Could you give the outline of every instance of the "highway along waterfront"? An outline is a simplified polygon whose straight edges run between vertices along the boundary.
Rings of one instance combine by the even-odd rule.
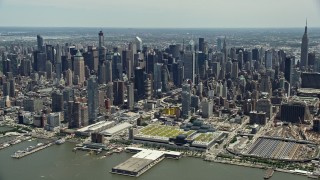
[[[193,179],[210,180],[214,179],[221,180],[262,180],[265,174],[265,170],[207,162],[200,159],[184,157],[178,160],[169,159],[165,159],[143,174],[139,178],[131,177],[110,173],[111,169],[121,163],[131,158],[133,154],[123,152],[114,154],[103,158],[103,153],[99,155],[95,155],[91,153],[81,151],[73,152],[74,144],[67,142],[61,145],[53,145],[47,148],[24,157],[25,158],[17,159],[10,157],[16,151],[25,149],[30,146],[34,146],[45,141],[41,140],[34,140],[32,141],[26,141],[7,148],[0,151],[0,180],[10,180],[21,179],[22,176],[24,180],[71,180],[69,179],[86,180],[90,179],[99,180],[111,179],[114,180],[132,180],[136,179],[143,180],[157,180],[170,179],[195,180]],[[283,173],[275,172],[270,180],[307,180],[307,177]]]

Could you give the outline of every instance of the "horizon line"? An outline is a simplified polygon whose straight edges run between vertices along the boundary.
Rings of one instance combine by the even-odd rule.
[[[111,27],[87,26],[88,27],[80,26],[0,26],[0,28],[95,28],[113,29],[290,29],[305,28],[303,27],[294,26],[284,27],[120,27],[122,26],[116,27]],[[308,26],[308,28],[320,28],[320,26]]]

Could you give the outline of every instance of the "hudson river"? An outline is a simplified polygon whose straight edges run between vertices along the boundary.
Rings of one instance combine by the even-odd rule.
[[[39,143],[35,140],[28,142],[24,142],[2,150],[0,150],[0,180],[87,180],[137,180],[213,180],[263,180],[264,170],[207,162],[200,159],[190,158],[183,158],[179,160],[175,160],[165,159],[138,178],[122,176],[109,173],[111,168],[126,160],[133,155],[126,153],[116,154],[103,158],[99,155],[89,155],[85,152],[71,152],[75,144],[67,143],[60,145],[54,145],[48,148],[25,157],[21,159],[14,159],[9,156],[18,150],[22,150],[31,145]],[[275,172],[271,180],[307,180],[307,177]]]

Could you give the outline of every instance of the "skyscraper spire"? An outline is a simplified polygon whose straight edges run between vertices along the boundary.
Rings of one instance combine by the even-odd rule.
[[[304,71],[306,71],[308,67],[308,43],[309,41],[307,31],[307,18],[306,21],[305,31],[302,38],[301,50],[301,54],[300,69]]]
[[[305,30],[305,34],[307,34],[307,17],[306,19],[306,23]]]

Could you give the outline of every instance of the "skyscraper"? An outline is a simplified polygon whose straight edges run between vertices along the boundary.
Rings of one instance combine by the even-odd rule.
[[[190,113],[191,98],[190,85],[191,84],[186,83],[182,85],[182,115],[185,117],[189,117]]]
[[[304,66],[305,70],[308,66],[308,43],[309,41],[307,31],[307,20],[306,22],[305,31],[303,37],[302,36],[301,52],[301,56],[300,69],[303,69]]]
[[[98,48],[99,54],[99,64],[103,62],[105,60],[104,47],[103,49],[104,43],[104,35],[102,31],[101,31],[98,33],[99,37],[99,48],[98,46],[99,50]]]
[[[228,52],[226,42],[226,36],[224,39],[223,46],[223,50],[222,50],[224,54],[224,61],[225,63],[228,59]]]
[[[145,93],[144,89],[145,91],[144,80],[145,82],[144,74],[144,70],[140,67],[136,67],[135,72],[135,77],[134,88],[137,89],[138,97],[138,99],[142,98],[145,94]]]
[[[141,52],[142,50],[142,39],[141,38],[137,36],[135,39],[137,50]]]
[[[98,73],[99,72],[98,76],[98,80],[99,84],[106,84],[106,67],[105,62],[103,62],[99,65],[99,69]]]
[[[273,60],[274,62],[273,57],[273,51],[271,50],[267,50],[269,51],[265,51],[265,66],[267,70],[272,69],[273,65]]]
[[[128,109],[132,111],[134,108],[134,86],[133,88],[134,84],[131,82],[130,81],[127,85],[127,101]]]
[[[162,91],[162,87],[161,74],[161,70],[163,66],[163,64],[161,63],[157,63],[155,64],[154,65],[153,80],[153,89],[155,94],[163,92]]]
[[[291,81],[291,74],[292,70],[294,63],[293,65],[294,61],[294,57],[286,57],[285,61],[285,65],[284,76],[286,80],[286,81],[290,83]]]
[[[73,84],[73,75],[71,70],[69,68],[66,72],[66,79],[65,77],[66,86],[72,86]]]
[[[119,106],[123,105],[124,103],[124,81],[116,80],[118,81],[114,81],[113,85],[114,101],[114,105]]]
[[[195,53],[193,52],[186,52],[184,55],[183,61],[184,67],[184,78],[186,79],[190,79],[194,84],[195,80]]]
[[[90,124],[94,123],[97,117],[98,109],[98,105],[99,101],[98,96],[98,84],[96,78],[96,76],[91,76],[88,81],[87,89],[88,97],[88,104],[89,118],[89,122]]]
[[[39,51],[43,52],[43,45],[44,45],[43,41],[43,37],[39,35],[37,35],[37,45],[38,51]]]
[[[61,52],[61,48],[58,44],[56,47],[55,62],[55,72],[58,79],[62,78],[61,77],[62,69]]]
[[[84,63],[84,59],[80,51],[78,50],[77,54],[74,57],[74,74],[75,78],[77,75],[79,78],[79,83],[82,84],[85,80]]]
[[[106,67],[105,65],[106,71],[106,83],[112,82],[112,61],[108,60],[104,63],[106,63]]]
[[[204,38],[199,38],[199,51],[204,52],[205,49],[205,45]]]
[[[232,65],[231,78],[233,79],[237,79],[238,77],[239,70],[238,65],[238,61],[234,61],[233,63],[232,61]]]
[[[52,112],[59,112],[63,111],[63,107],[64,101],[63,94],[61,92],[55,91],[54,91],[51,96],[52,98]]]

